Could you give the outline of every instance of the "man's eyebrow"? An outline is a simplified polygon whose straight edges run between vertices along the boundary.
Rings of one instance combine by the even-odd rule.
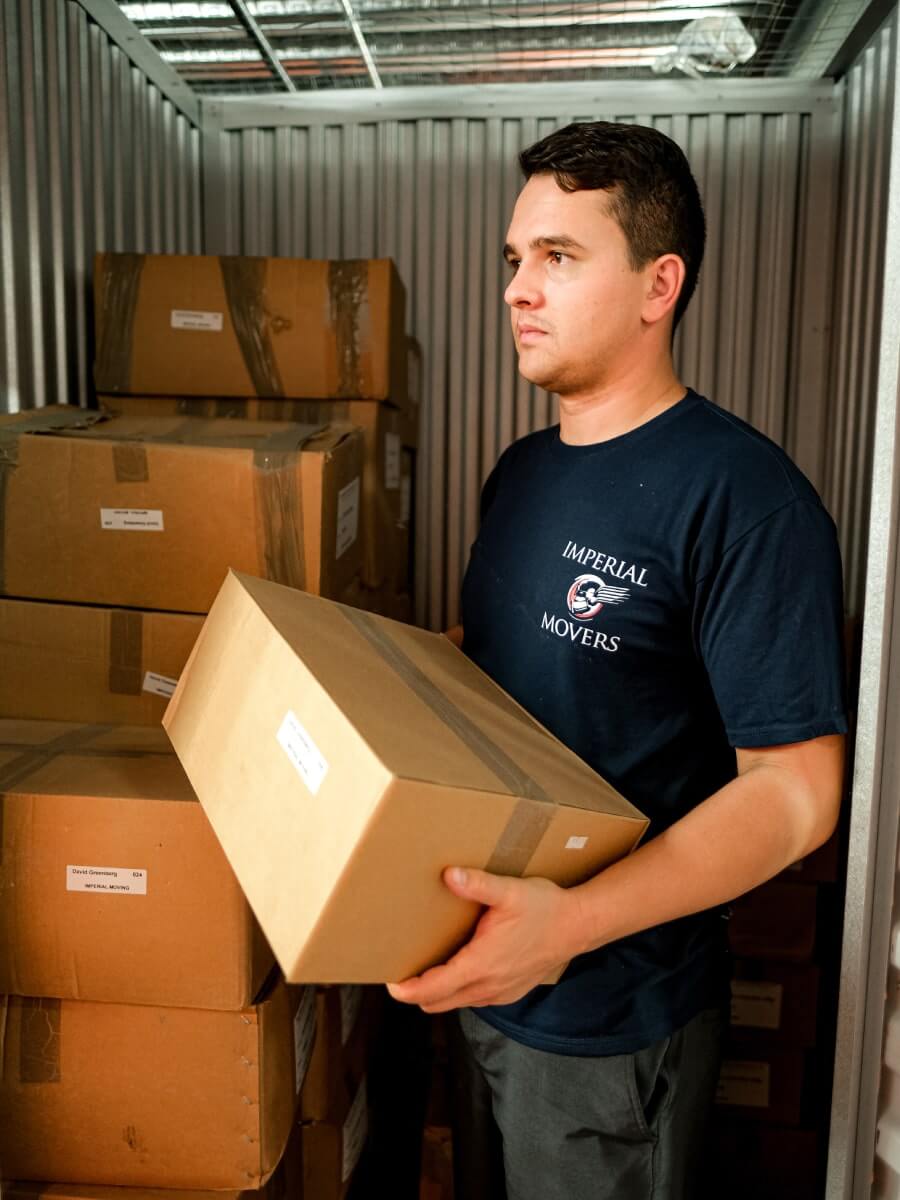
[[[555,248],[564,249],[575,249],[582,250],[586,248],[570,236],[563,234],[545,235],[532,239],[529,245],[529,249]],[[508,260],[516,256],[516,249],[508,242],[503,249],[503,256]]]

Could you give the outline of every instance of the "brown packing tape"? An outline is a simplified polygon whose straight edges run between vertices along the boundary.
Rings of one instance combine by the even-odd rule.
[[[143,635],[143,613],[131,610],[113,610],[110,614],[109,641],[109,690],[111,694],[128,695],[137,695],[141,693],[143,676],[142,663]]]
[[[23,1084],[56,1083],[61,1082],[61,999],[25,997],[20,1000],[20,1020],[19,1079]]]
[[[254,450],[254,486],[258,545],[262,548],[266,578],[302,590],[306,583],[302,497],[300,480],[299,453],[310,435],[308,427],[297,426],[274,433]]]
[[[335,331],[338,361],[338,385],[336,395],[340,397],[357,398],[363,395],[359,356],[361,307],[368,304],[368,266],[366,260],[347,260],[329,262],[328,281],[331,321]]]
[[[229,256],[219,256],[219,262],[232,323],[256,393],[260,396],[282,396],[284,391],[267,324],[269,316],[265,303],[266,259]]]
[[[95,383],[98,391],[127,392],[129,388],[134,319],[144,258],[141,254],[120,253],[103,255],[98,261],[103,281],[98,293],[101,297],[101,308],[97,316],[100,335],[95,366]]]
[[[499,874],[522,875],[554,815],[555,802],[538,783],[525,772],[434,684],[391,638],[384,628],[363,611],[341,606],[343,615],[415,693],[464,743],[494,774],[510,793],[521,796],[494,849],[486,869]]]
[[[108,724],[89,724],[77,726],[58,736],[44,743],[30,746],[0,770],[0,792],[7,791],[23,782],[39,768],[61,754],[84,749],[89,742],[115,728]],[[0,748],[4,748],[4,743],[0,742]]]
[[[140,443],[123,442],[113,445],[113,457],[114,475],[116,482],[121,483],[147,482],[149,478],[148,462],[146,448]]]

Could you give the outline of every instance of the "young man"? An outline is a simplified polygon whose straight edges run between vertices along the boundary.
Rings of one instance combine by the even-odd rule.
[[[526,150],[519,158],[527,180],[515,206],[504,252],[513,275],[506,293],[522,375],[560,397],[560,425],[520,439],[503,454],[483,491],[481,527],[463,589],[464,651],[650,818],[649,833],[635,854],[568,891],[539,878],[516,879],[448,868],[446,886],[486,906],[472,939],[449,962],[390,989],[397,998],[432,1012],[454,1010],[483,1078],[501,1134],[508,1200],[697,1200],[694,1176],[703,1126],[714,1092],[728,976],[723,906],[821,845],[836,827],[842,781],[843,733],[840,563],[833,524],[808,481],[774,443],[681,384],[672,368],[671,337],[696,285],[706,233],[700,198],[686,160],[676,144],[650,128],[599,123],[570,125]],[[565,966],[555,987],[542,983]]]

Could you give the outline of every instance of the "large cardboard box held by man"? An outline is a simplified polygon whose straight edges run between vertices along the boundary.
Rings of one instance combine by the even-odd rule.
[[[272,956],[219,844],[162,729],[71,724],[0,719],[0,993],[140,1004],[153,1004],[237,1010],[251,1002],[274,964]]]
[[[71,408],[55,408],[0,418],[0,461],[3,545],[0,549],[0,593],[19,597],[200,613],[206,612],[230,566],[317,592],[340,594],[360,568],[361,546],[358,535],[363,435],[348,425],[323,429],[286,423],[113,416]]]
[[[0,598],[0,717],[24,717],[66,721],[158,725],[202,624],[203,616]]]
[[[102,253],[95,256],[96,384],[98,393],[303,398],[361,398],[406,403],[408,377],[404,288],[391,259],[334,261],[280,258]]]
[[[12,996],[0,998],[0,1028],[5,1029],[0,1075],[0,1161],[8,1178],[80,1184],[237,1190],[262,1186],[276,1169],[289,1140],[302,1079],[295,1047],[296,1021],[306,989],[288,989],[277,979],[258,1003],[237,1012],[53,1000]]]
[[[478,867],[505,874],[545,876],[567,886],[583,880],[632,849],[648,824],[643,816],[530,716],[443,637],[234,572],[223,584],[164,718],[164,725],[289,981],[378,982],[402,979],[446,958],[471,931],[478,907],[451,895],[440,874],[447,865]]]

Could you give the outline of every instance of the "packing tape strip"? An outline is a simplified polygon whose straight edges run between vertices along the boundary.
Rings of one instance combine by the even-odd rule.
[[[512,794],[520,797],[494,849],[486,869],[498,874],[522,875],[554,816],[556,803],[539,784],[518,766],[503,750],[427,677],[370,615],[343,605],[340,611],[361,636],[367,640],[385,661],[445,725],[449,727],[480,760],[484,763]]]
[[[328,283],[331,323],[335,331],[338,369],[338,382],[336,395],[340,397],[357,398],[364,395],[360,367],[360,328],[363,307],[368,308],[368,266],[366,260],[329,261],[328,268]]]
[[[219,260],[229,312],[242,354],[256,392],[259,396],[283,396],[284,390],[267,325],[268,315],[265,304],[265,283],[267,260],[263,258],[249,258],[233,256],[219,256]]]
[[[97,316],[99,332],[95,370],[95,385],[99,392],[125,392],[129,391],[134,320],[145,255],[130,253],[107,253],[102,256],[99,266],[101,280],[94,281],[101,304]]]
[[[147,482],[149,478],[147,451],[143,444],[136,442],[120,442],[113,445],[113,458],[114,476],[117,483],[126,483]]]
[[[142,689],[143,671],[143,613],[133,610],[113,610],[110,614],[109,637],[109,664],[108,685],[110,693],[121,695],[139,695]]]
[[[61,1000],[52,998],[22,997],[19,1002],[20,1012],[19,1081],[24,1084],[57,1083],[61,1081]]]
[[[302,590],[306,584],[305,548],[300,460],[299,453],[310,436],[309,427],[295,426],[272,434],[254,450],[254,486],[258,545],[262,548],[264,577]]]

